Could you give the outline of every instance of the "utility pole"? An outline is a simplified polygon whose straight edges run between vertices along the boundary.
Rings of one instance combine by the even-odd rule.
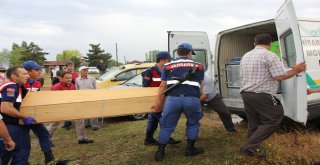
[[[119,64],[118,61],[118,55],[117,42],[116,44],[116,56],[117,68]]]

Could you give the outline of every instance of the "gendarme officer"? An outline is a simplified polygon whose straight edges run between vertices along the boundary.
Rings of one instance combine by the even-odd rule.
[[[197,139],[200,126],[199,120],[202,118],[203,114],[201,110],[200,99],[201,92],[204,75],[204,71],[202,65],[191,60],[192,59],[193,49],[191,44],[185,43],[179,45],[177,52],[179,57],[174,61],[164,64],[161,74],[161,83],[159,87],[158,96],[154,106],[151,108],[154,108],[155,112],[161,112],[163,107],[162,116],[160,120],[160,130],[158,140],[159,145],[158,150],[155,155],[155,159],[159,161],[163,160],[165,152],[165,148],[170,138],[171,134],[174,130],[182,113],[184,113],[187,119],[186,127],[187,147],[185,152],[185,156],[192,156],[203,153],[203,149],[195,148],[194,145]],[[172,89],[167,93],[167,97],[163,105],[164,97],[163,92],[169,87],[179,82],[181,82],[181,84]]]

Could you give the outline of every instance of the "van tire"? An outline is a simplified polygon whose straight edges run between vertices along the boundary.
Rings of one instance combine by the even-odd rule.
[[[138,120],[142,120],[146,118],[147,118],[148,114],[149,113],[141,113],[139,114],[131,115],[130,118],[135,121]]]

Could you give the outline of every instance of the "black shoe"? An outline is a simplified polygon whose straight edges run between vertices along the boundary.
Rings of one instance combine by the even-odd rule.
[[[99,128],[97,127],[92,127],[92,130],[95,131],[99,130]]]
[[[233,133],[237,133],[237,130],[234,128],[230,129],[227,129],[228,132]]]
[[[44,153],[45,161],[46,164],[52,161],[54,161],[54,159],[55,159],[53,154],[52,151],[53,150],[48,150],[50,151],[42,152]]]
[[[240,148],[240,153],[248,156],[254,156],[261,157],[265,157],[265,154],[261,153],[258,152],[253,149],[246,149]]]
[[[152,131],[147,131],[146,133],[146,137],[144,143],[144,145],[158,145],[158,141],[153,138],[154,132]]]
[[[151,139],[145,139],[144,144],[145,145],[158,145],[158,141],[153,138]]]
[[[72,125],[72,122],[70,121],[65,121],[63,126],[61,127],[64,128],[66,130],[70,130]]]
[[[85,144],[94,143],[94,140],[86,139],[82,139],[84,140],[78,140],[78,144]]]
[[[198,148],[194,147],[195,141],[195,140],[188,140],[187,143],[187,147],[185,152],[185,156],[194,156],[202,153],[205,151],[201,148]]]
[[[66,164],[70,161],[68,160],[52,160],[54,161],[47,162],[46,165],[68,165]]]
[[[176,140],[171,137],[170,136],[170,140],[169,138],[168,144],[178,144],[182,142],[180,140]]]
[[[155,160],[158,161],[162,161],[164,159],[165,153],[165,149],[166,145],[164,144],[159,144],[158,149],[158,150],[155,155]]]

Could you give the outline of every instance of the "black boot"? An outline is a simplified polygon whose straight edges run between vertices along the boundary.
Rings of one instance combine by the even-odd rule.
[[[158,150],[155,155],[155,160],[158,161],[162,161],[164,159],[165,153],[165,149],[166,145],[164,144],[159,144],[158,146]]]
[[[154,132],[148,131],[146,133],[146,138],[144,142],[144,145],[158,145],[158,141],[153,138],[153,136]]]
[[[48,165],[65,165],[70,161],[68,160],[55,160],[55,159],[51,150],[44,152],[45,160],[45,164]]]
[[[187,143],[187,147],[185,152],[185,156],[194,156],[202,153],[205,151],[201,148],[198,148],[194,147],[195,141],[195,140],[188,140]]]
[[[47,151],[42,153],[44,153],[45,161],[46,164],[54,160],[54,158],[53,154],[51,150]]]

